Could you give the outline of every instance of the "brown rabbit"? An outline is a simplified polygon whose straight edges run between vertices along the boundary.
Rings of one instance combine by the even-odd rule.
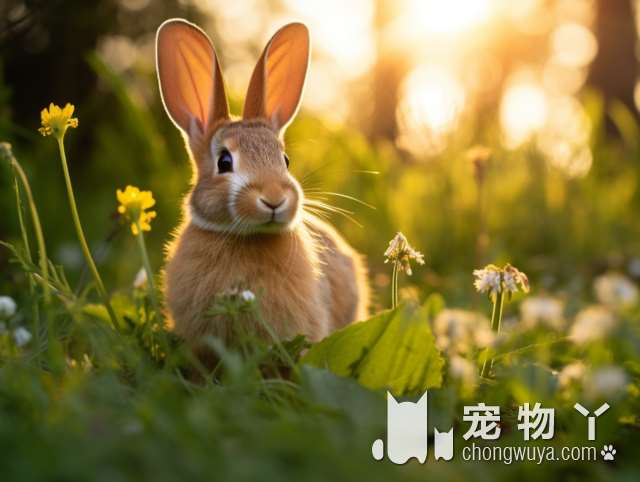
[[[332,227],[303,211],[303,191],[288,169],[289,160],[284,150],[283,132],[298,110],[309,60],[309,34],[304,24],[292,23],[280,29],[268,43],[251,77],[241,121],[231,119],[219,64],[211,41],[197,26],[180,19],[165,21],[158,29],[156,43],[156,61],[161,94],[168,115],[184,135],[188,152],[195,165],[193,188],[184,201],[184,221],[169,246],[165,274],[165,295],[171,324],[176,333],[195,346],[208,333],[228,340],[232,332],[229,319],[210,313],[216,296],[238,289],[254,291],[263,318],[281,339],[303,334],[316,342],[334,330],[366,316],[368,300],[366,274],[360,258]],[[248,328],[265,335],[257,320],[247,320]]]

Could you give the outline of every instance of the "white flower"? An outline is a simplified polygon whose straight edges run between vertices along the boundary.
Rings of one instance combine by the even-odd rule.
[[[564,388],[570,386],[574,382],[581,381],[584,376],[586,371],[586,367],[584,363],[580,361],[575,361],[565,366],[557,375],[560,386]]]
[[[593,372],[586,383],[585,390],[588,396],[592,399],[612,397],[618,395],[626,389],[628,383],[628,379],[624,369],[614,365],[601,368]]]
[[[459,380],[467,384],[471,384],[475,382],[477,378],[478,370],[474,364],[465,358],[454,354],[449,360],[449,372],[451,377]]]
[[[487,293],[491,296],[496,295],[501,292],[501,272],[491,267],[486,267],[486,268],[473,271],[473,274],[476,278],[474,285],[478,292],[483,293]]]
[[[563,317],[564,306],[561,300],[548,296],[542,295],[527,298],[521,303],[520,308],[521,317],[524,324],[528,327],[534,327],[539,323],[543,323],[553,328],[557,329],[561,328],[564,322]]]
[[[511,273],[503,273],[503,281],[505,289],[513,293],[518,291],[518,285],[515,276]]]
[[[413,260],[418,264],[423,265],[425,264],[424,255],[412,247],[403,233],[398,232],[390,242],[388,247],[384,254],[386,258],[385,263],[391,262],[397,264],[398,268],[410,276],[412,275],[412,271],[410,262]]]
[[[474,312],[457,309],[444,309],[438,313],[433,323],[434,334],[436,338],[436,345],[439,350],[454,353],[466,353],[471,351],[477,347],[486,347],[492,343],[494,336],[490,328],[489,321],[483,316]]]
[[[527,276],[512,265],[508,264],[501,268],[491,264],[482,269],[473,270],[473,274],[476,278],[474,285],[478,292],[487,293],[491,298],[506,291],[510,295],[518,291],[529,292],[529,284]]]
[[[28,330],[23,327],[19,327],[14,330],[13,335],[15,343],[19,348],[27,344],[32,338],[32,334]]]
[[[570,330],[569,336],[578,344],[584,344],[601,338],[605,336],[612,330],[616,323],[616,320],[612,312],[604,306],[597,305],[593,305],[582,310],[577,314],[574,322]]]
[[[17,306],[15,301],[11,297],[7,296],[0,296],[0,318],[9,318],[13,316],[16,312]]]
[[[512,293],[522,290],[525,294],[529,292],[529,284],[528,277],[522,272],[510,264],[507,264],[503,269],[503,282],[506,290]]]
[[[144,268],[140,268],[135,277],[133,283],[133,287],[137,289],[141,289],[145,287],[147,283],[147,273],[145,269]]]
[[[251,302],[255,301],[256,297],[255,294],[251,291],[249,290],[245,290],[240,293],[240,298],[246,302]]]
[[[607,273],[596,278],[594,282],[594,288],[596,296],[599,302],[612,307],[625,307],[634,305],[638,299],[638,289],[634,283],[624,275],[613,273]]]

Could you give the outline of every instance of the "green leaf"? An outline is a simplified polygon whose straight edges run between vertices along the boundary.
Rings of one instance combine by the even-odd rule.
[[[371,389],[389,389],[395,396],[419,394],[428,388],[440,387],[442,380],[442,370],[444,362],[435,345],[429,322],[442,307],[443,303],[438,295],[430,297],[422,307],[402,305],[394,310],[385,311],[363,322],[356,323],[340,330],[310,348],[300,363],[327,369],[340,376],[351,377],[359,381],[362,385]]]

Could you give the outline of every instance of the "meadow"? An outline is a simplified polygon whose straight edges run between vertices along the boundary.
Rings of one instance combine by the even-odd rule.
[[[371,317],[313,344],[303,338],[262,340],[246,333],[231,347],[212,337],[204,341],[220,362],[211,371],[165,326],[162,305],[163,248],[180,220],[181,202],[192,174],[182,139],[163,113],[160,101],[139,102],[123,78],[95,55],[86,60],[100,80],[101,93],[80,104],[70,97],[56,102],[76,104],[64,125],[65,177],[55,130],[42,137],[40,112],[34,111],[31,124],[19,125],[0,111],[0,143],[0,181],[0,454],[0,473],[6,481],[51,480],[115,481],[140,480],[462,480],[636,480],[640,467],[636,454],[640,439],[640,123],[623,104],[606,104],[600,92],[587,89],[578,99],[590,126],[586,140],[594,161],[586,173],[579,175],[551,164],[532,140],[514,148],[504,145],[498,119],[473,111],[461,120],[436,156],[413,156],[389,142],[370,140],[356,128],[332,122],[305,108],[286,133],[292,173],[300,180],[308,196],[331,205],[322,212],[366,259],[372,290]],[[372,443],[386,433],[386,390],[399,399],[415,400],[429,388],[429,425],[455,428],[455,459],[402,465],[372,459]],[[501,407],[501,437],[488,446],[597,447],[597,459],[511,462],[464,461],[461,453],[468,424],[462,420],[463,407],[481,402]],[[555,435],[551,440],[523,441],[518,425],[518,406],[538,403],[555,409]],[[132,232],[141,211],[130,212],[124,190],[129,184],[151,192],[155,202],[144,239]],[[236,295],[212,302],[231,317],[256,311],[255,297]],[[573,408],[576,402],[593,409],[606,401],[611,408],[597,420],[597,440],[587,441],[587,420]],[[387,251],[398,231],[424,256],[424,264],[416,263],[417,254],[405,245],[396,253]],[[599,452],[606,443],[616,447],[615,461],[605,461]],[[67,178],[73,187],[78,215],[69,206]],[[11,87],[0,81],[0,103],[11,97]],[[512,265],[527,277],[507,278]],[[239,111],[240,97],[231,97],[232,110]],[[87,250],[76,232],[81,225]]]

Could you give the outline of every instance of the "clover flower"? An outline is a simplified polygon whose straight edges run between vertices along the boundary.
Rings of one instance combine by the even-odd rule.
[[[527,276],[509,263],[502,268],[500,268],[495,265],[491,264],[482,269],[473,270],[475,278],[474,285],[478,292],[483,293],[488,293],[489,297],[493,298],[499,294],[506,293],[510,296],[514,293],[521,291],[525,293],[529,292],[529,284]]]
[[[607,273],[596,278],[594,282],[594,291],[599,302],[605,305],[616,308],[623,308],[633,306],[638,300],[639,296],[638,289],[634,283],[624,275],[616,273]]]
[[[256,297],[254,293],[252,291],[248,290],[243,290],[240,294],[240,298],[244,301],[250,303],[254,301],[255,301]]]
[[[63,109],[57,105],[50,103],[49,108],[44,108],[41,112],[41,123],[42,127],[37,130],[44,136],[53,135],[59,138],[63,137],[68,127],[76,128],[78,125],[78,119],[72,117],[75,108],[73,104],[67,103]]]
[[[449,360],[449,374],[453,379],[457,379],[465,384],[470,385],[474,384],[477,378],[477,370],[475,364],[465,358],[458,355],[454,355]]]
[[[580,382],[584,379],[587,369],[586,365],[581,361],[575,361],[563,367],[557,374],[557,376],[560,387],[565,388],[575,383]]]
[[[156,211],[146,211],[156,204],[151,191],[142,191],[136,187],[129,185],[123,190],[117,189],[117,199],[120,204],[117,211],[124,216],[131,224],[132,233],[137,236],[140,231],[151,231],[150,221],[156,217]]]
[[[500,330],[505,302],[505,300],[510,300],[513,293],[520,291],[527,293],[529,290],[529,284],[527,276],[516,268],[509,264],[505,265],[503,268],[490,264],[481,269],[474,270],[473,274],[475,277],[474,285],[478,292],[488,294],[489,298],[493,304],[493,308],[491,320],[491,328],[494,333],[498,334]],[[485,358],[481,372],[481,377],[485,377],[489,375],[493,365],[493,358]],[[503,296],[506,292],[507,296]]]
[[[10,318],[16,313],[17,307],[16,303],[11,297],[7,296],[0,296],[0,318]]]
[[[564,311],[564,303],[559,299],[546,295],[542,295],[534,297],[530,297],[523,301],[520,307],[521,318],[525,325],[531,328],[537,326],[539,323],[544,324],[556,329],[562,328],[564,321],[563,313]]]
[[[137,273],[134,279],[133,283],[133,287],[136,289],[141,289],[143,288],[147,285],[148,277],[147,273],[144,267],[142,267]]]
[[[390,242],[388,247],[384,254],[386,258],[385,263],[391,262],[397,265],[400,271],[404,271],[407,275],[412,276],[411,262],[412,260],[421,265],[425,264],[424,258],[423,254],[413,248],[409,243],[406,237],[399,231]]]
[[[13,335],[15,343],[18,347],[26,346],[32,338],[32,335],[25,327],[19,327],[14,330]]]
[[[616,326],[617,320],[612,311],[607,307],[600,305],[594,305],[585,308],[578,312],[574,322],[569,332],[569,337],[575,343],[580,345],[596,341],[607,336]]]
[[[474,270],[473,274],[476,278],[474,282],[474,285],[477,291],[481,293],[487,293],[491,296],[497,295],[501,290],[501,276],[500,269],[494,265],[489,265],[482,269]]]
[[[212,304],[207,314],[215,316],[228,316],[232,318],[254,313],[254,309],[257,307],[256,303],[257,297],[255,293],[248,289],[243,289],[239,287],[231,287],[216,294]]]
[[[433,332],[436,339],[436,347],[441,351],[446,351],[452,354],[464,354],[473,352],[476,348],[485,348],[491,345],[494,340],[494,334],[491,330],[490,324],[487,318],[476,312],[458,309],[443,309],[438,313],[433,322]]]
[[[625,371],[621,367],[613,365],[608,365],[593,371],[587,379],[585,385],[585,392],[588,398],[593,399],[600,399],[605,398],[607,399],[621,395],[626,389],[629,383],[629,380]]]

